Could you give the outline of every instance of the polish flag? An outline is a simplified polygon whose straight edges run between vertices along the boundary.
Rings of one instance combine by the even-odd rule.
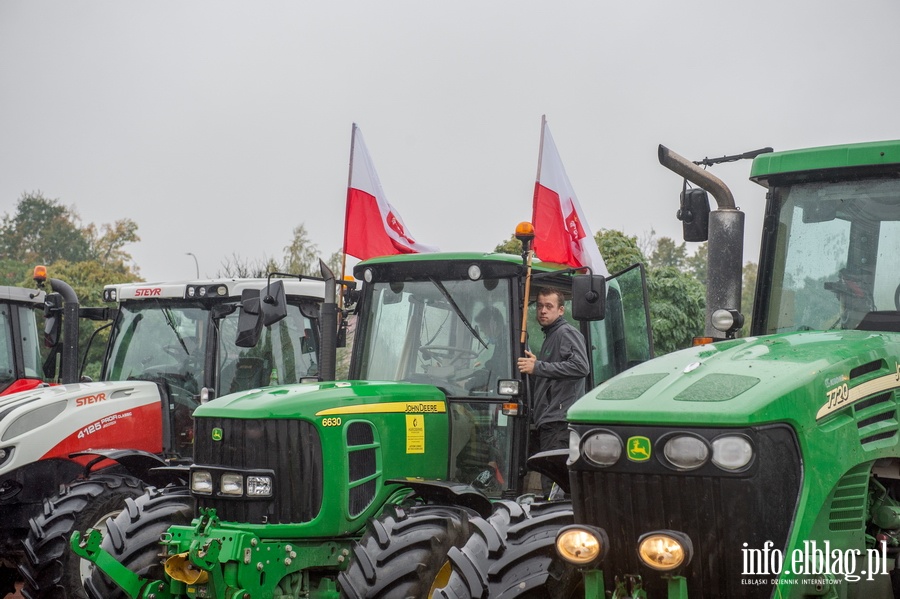
[[[578,267],[590,267],[593,273],[608,276],[609,272],[601,255],[567,176],[549,129],[546,118],[542,116],[542,131],[537,180],[535,186],[532,222],[535,232],[533,246],[536,256],[543,261]]]
[[[350,168],[346,208],[343,252],[362,260],[378,256],[437,251],[437,248],[416,242],[410,233],[396,209],[387,201],[372,160],[366,148],[360,129],[353,123],[350,162]]]

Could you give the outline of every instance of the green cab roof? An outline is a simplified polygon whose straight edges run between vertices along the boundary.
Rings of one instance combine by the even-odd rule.
[[[498,262],[516,265],[522,265],[522,256],[498,253],[482,252],[434,252],[432,253],[423,253],[392,255],[372,258],[358,263],[355,268],[360,268],[365,266],[383,264],[438,262]],[[537,270],[548,271],[566,270],[570,266],[547,262],[543,262],[534,257],[532,267]]]
[[[750,179],[768,187],[768,179],[778,176],[813,171],[854,169],[869,167],[881,167],[887,165],[897,165],[900,169],[900,140],[886,141],[827,146],[762,154],[756,157],[752,163]]]

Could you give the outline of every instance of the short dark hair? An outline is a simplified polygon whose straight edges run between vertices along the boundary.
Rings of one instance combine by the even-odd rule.
[[[544,287],[538,289],[537,294],[538,297],[543,296],[547,297],[553,295],[557,295],[557,305],[562,307],[565,303],[565,297],[564,293],[561,289],[553,287]]]
[[[503,317],[501,311],[494,306],[486,306],[478,313],[475,319],[476,324],[493,324],[499,326],[503,326]]]

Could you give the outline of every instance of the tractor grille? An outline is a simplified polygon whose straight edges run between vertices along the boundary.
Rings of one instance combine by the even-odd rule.
[[[898,431],[898,422],[896,412],[895,392],[891,391],[861,401],[853,406],[853,413],[856,419],[859,432],[861,445],[867,449],[876,449],[882,446],[876,442],[895,438]]]
[[[377,482],[380,477],[374,477],[378,473],[377,464],[377,454],[378,448],[375,441],[375,435],[371,423],[365,422],[354,422],[349,425],[347,431],[347,444],[349,468],[349,512],[351,517],[357,516],[367,509],[377,494]]]
[[[615,465],[603,470],[586,465],[582,458],[571,471],[576,522],[603,527],[608,534],[610,547],[602,566],[607,590],[614,588],[614,576],[640,575],[649,596],[666,596],[666,581],[660,574],[642,565],[637,559],[637,539],[645,533],[660,530],[680,531],[690,537],[694,550],[692,562],[680,573],[686,577],[689,597],[769,597],[773,589],[770,584],[744,585],[741,579],[758,578],[743,574],[743,548],[760,549],[770,540],[775,548],[784,549],[795,511],[802,475],[801,461],[793,431],[784,425],[740,431],[754,439],[755,460],[745,473],[727,473],[710,464],[690,473],[676,472],[654,458],[643,465],[627,462],[624,457]],[[643,435],[654,441],[675,431],[671,428],[629,427],[603,427],[626,439],[632,435]],[[709,438],[729,431],[692,429],[693,433]],[[577,426],[576,430],[582,434],[597,427]]]
[[[195,423],[194,461],[197,469],[206,466],[244,471],[251,470],[271,470],[274,474],[274,498],[252,499],[243,497],[197,496],[199,507],[215,508],[218,516],[224,521],[256,523],[297,523],[311,521],[320,511],[323,493],[323,467],[322,448],[318,432],[312,424],[301,420],[248,420],[217,418],[196,418]],[[213,440],[213,429],[221,429],[216,434],[221,440]]]

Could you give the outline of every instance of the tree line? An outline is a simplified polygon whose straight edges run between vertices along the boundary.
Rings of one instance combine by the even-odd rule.
[[[32,287],[32,268],[38,264],[47,265],[50,276],[67,281],[77,293],[83,305],[101,305],[103,285],[141,280],[139,268],[126,247],[139,241],[137,222],[126,218],[107,224],[82,223],[76,210],[38,192],[23,193],[12,213],[5,214],[0,221],[0,285]],[[615,273],[637,262],[643,263],[647,268],[652,330],[657,354],[667,353],[689,345],[693,337],[703,333],[706,277],[706,244],[701,244],[694,254],[689,254],[685,242],[679,243],[667,237],[656,237],[652,231],[643,241],[616,230],[601,230],[594,237],[610,272]],[[217,277],[261,277],[272,271],[319,275],[319,248],[311,241],[303,223],[295,227],[281,257],[246,258],[235,254],[222,260]],[[749,326],[749,314],[756,277],[756,264],[745,265],[742,306],[747,318],[744,334]],[[520,254],[521,244],[513,237],[496,245],[493,251]],[[336,250],[325,262],[340,277],[341,250]],[[95,342],[94,352],[102,352],[102,343]]]

